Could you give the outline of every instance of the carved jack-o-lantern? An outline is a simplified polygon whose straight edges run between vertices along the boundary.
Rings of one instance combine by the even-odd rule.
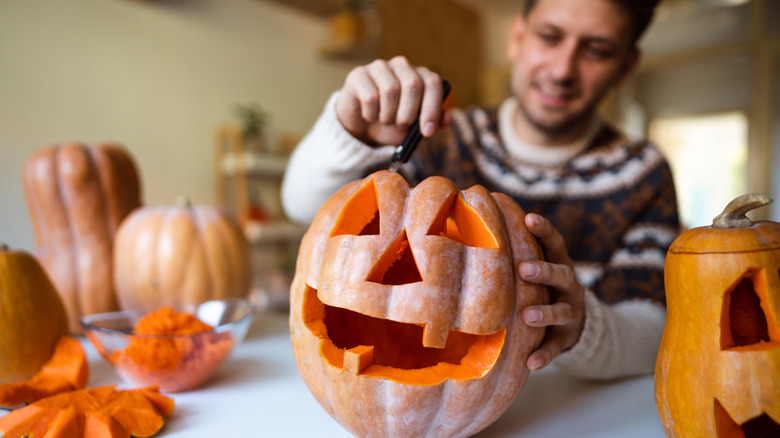
[[[780,223],[768,221],[753,222],[743,215],[751,209],[769,202],[768,198],[758,195],[746,195],[732,201],[710,227],[699,227],[682,234],[671,246],[666,259],[665,276],[668,310],[666,326],[656,364],[655,379],[656,402],[666,435],[677,437],[780,437]]]
[[[515,273],[521,260],[541,259],[541,249],[524,224],[524,213],[512,199],[477,186],[461,192],[448,178],[431,177],[412,190],[400,175],[382,170],[343,188],[323,205],[302,242],[292,288],[290,321],[293,347],[300,375],[325,410],[351,432],[360,436],[471,436],[502,415],[529,376],[525,360],[543,339],[543,329],[524,326],[519,315],[524,306],[546,302],[548,292],[541,286],[524,283]]]

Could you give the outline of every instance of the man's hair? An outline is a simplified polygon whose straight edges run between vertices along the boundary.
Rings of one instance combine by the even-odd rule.
[[[662,0],[609,0],[619,6],[628,13],[632,20],[632,33],[631,46],[635,45],[636,43],[646,30],[653,18],[655,10],[658,5]],[[524,0],[522,13],[526,18],[539,0]]]

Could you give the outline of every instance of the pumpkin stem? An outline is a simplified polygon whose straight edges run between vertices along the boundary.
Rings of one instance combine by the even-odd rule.
[[[8,245],[2,242],[0,242],[0,251],[9,251],[10,249]]]
[[[179,207],[188,208],[192,207],[192,206],[191,202],[188,197],[184,196],[180,196],[176,198],[175,205]]]
[[[743,228],[753,226],[753,221],[746,216],[746,213],[757,208],[771,203],[772,199],[765,195],[761,194],[746,194],[738,197],[731,201],[719,215],[713,219],[712,228]]]

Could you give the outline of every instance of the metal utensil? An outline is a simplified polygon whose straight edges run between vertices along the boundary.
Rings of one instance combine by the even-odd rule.
[[[391,159],[389,170],[397,173],[401,165],[407,162],[417,146],[422,137],[419,116],[412,125],[401,145],[397,147]],[[443,92],[442,105],[451,91],[451,86],[448,80],[442,80]]]

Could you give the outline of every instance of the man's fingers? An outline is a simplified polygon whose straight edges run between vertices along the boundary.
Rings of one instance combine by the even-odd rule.
[[[360,117],[367,122],[374,122],[378,120],[379,116],[380,100],[379,91],[368,71],[368,67],[360,67],[353,70],[348,74],[344,87],[343,99],[354,99],[358,101]],[[340,120],[343,122],[350,122],[347,120]]]
[[[424,82],[425,90],[423,97],[419,116],[422,135],[429,136],[433,135],[436,129],[441,126],[442,120],[442,104],[444,96],[443,86],[441,77],[437,74],[421,66],[417,71]]]
[[[357,138],[370,144],[398,144],[403,138],[404,132],[420,116],[422,134],[427,137],[432,136],[437,129],[449,121],[442,112],[443,88],[440,76],[427,68],[414,66],[404,56],[398,56],[388,60],[376,60],[368,64],[354,68],[347,76],[341,95],[336,105],[337,117],[344,127]]]
[[[379,104],[377,118],[370,121],[378,121],[384,124],[404,123],[398,120],[398,115],[402,98],[404,83],[409,81],[409,75],[415,76],[414,70],[408,67],[398,66],[394,66],[393,63],[381,60],[377,60],[366,66],[366,72],[370,79],[375,85]]]
[[[522,312],[522,317],[523,321],[526,325],[538,327],[547,326],[561,326],[569,324],[574,321],[574,314],[570,304],[563,302],[558,302],[550,305],[537,305],[525,307]]]
[[[563,344],[565,338],[559,333],[561,332],[556,333],[556,330],[550,330],[542,346],[541,346],[530,355],[527,361],[527,367],[531,370],[538,370],[544,368],[552,362],[553,358],[557,357],[565,348]]]
[[[547,219],[538,214],[528,213],[525,218],[525,223],[529,230],[539,241],[542,247],[547,261],[555,263],[570,265],[572,263],[565,246],[565,242],[562,236],[552,225]]]
[[[409,126],[415,121],[420,110],[420,104],[424,87],[422,80],[417,76],[412,78],[402,79],[401,90],[394,122],[398,125]]]
[[[527,368],[532,371],[539,370],[547,366],[551,361],[551,355],[546,351],[542,349],[537,349],[530,355],[527,361]]]
[[[565,265],[545,262],[541,261],[527,261],[521,263],[519,269],[520,277],[527,281],[538,284],[542,284],[564,291],[573,291],[578,289],[578,282],[572,269]]]

